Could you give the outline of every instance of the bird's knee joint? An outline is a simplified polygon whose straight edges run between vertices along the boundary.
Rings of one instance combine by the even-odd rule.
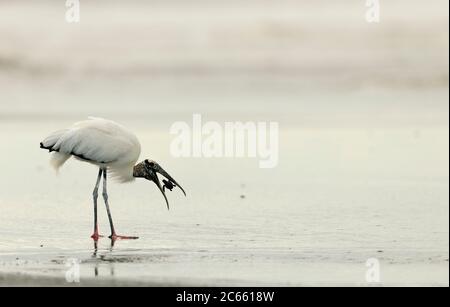
[[[94,191],[93,194],[93,198],[96,199],[98,198],[98,191]]]
[[[108,194],[106,193],[102,193],[103,197],[105,200],[108,199]]]

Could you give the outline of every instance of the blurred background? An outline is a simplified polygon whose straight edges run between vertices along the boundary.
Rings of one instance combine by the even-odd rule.
[[[153,274],[255,280],[270,282],[360,282],[363,278],[366,259],[375,255],[395,268],[389,274],[389,282],[448,283],[448,209],[449,47],[448,0],[381,0],[381,23],[367,23],[365,0],[332,1],[328,0],[149,0],[143,1],[81,0],[80,23],[67,23],[65,1],[0,0],[0,149],[4,159],[0,159],[0,212],[1,250],[16,253],[43,245],[58,249],[85,248],[85,240],[91,228],[91,192],[97,170],[70,161],[57,178],[47,164],[49,155],[37,146],[47,134],[90,116],[105,117],[121,122],[137,133],[143,144],[143,155],[161,162],[188,191],[189,199],[170,194],[174,209],[168,215],[156,190],[143,183],[110,188],[117,225],[144,238],[133,245],[153,256],[155,248],[209,251],[205,259],[189,254],[168,263],[159,262],[151,264]],[[201,113],[205,121],[271,120],[280,122],[280,166],[270,170],[259,170],[254,159],[175,159],[169,155],[169,126],[176,121],[192,121],[192,113]],[[107,230],[106,217],[102,216],[103,229]],[[61,233],[71,241],[61,240]],[[145,275],[146,270],[135,269]]]
[[[40,1],[34,5],[26,1],[2,1],[0,5],[0,120],[31,118],[81,118],[93,114],[120,119],[126,117],[158,120],[161,113],[183,118],[195,111],[228,118],[267,116],[297,125],[330,124],[348,125],[349,123],[385,125],[404,123],[412,125],[448,122],[448,56],[448,0],[435,0],[431,2],[399,0],[381,2],[381,22],[377,24],[365,22],[366,9],[364,0],[328,1],[283,0],[215,1],[198,0],[186,1],[173,0],[165,1],[81,1],[81,22],[70,24],[65,21],[65,1]]]

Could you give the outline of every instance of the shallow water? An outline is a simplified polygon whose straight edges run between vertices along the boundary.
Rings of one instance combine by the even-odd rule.
[[[2,272],[17,272],[58,277],[63,285],[67,259],[74,258],[81,260],[82,280],[88,283],[97,275],[108,282],[156,284],[262,284],[266,285],[313,284],[360,284],[365,282],[365,263],[368,258],[377,257],[382,265],[384,283],[430,284],[447,284],[448,277],[448,167],[441,167],[448,162],[448,132],[441,129],[421,130],[420,136],[408,129],[363,131],[346,129],[282,130],[280,167],[270,171],[259,169],[255,160],[173,159],[167,153],[170,136],[162,131],[136,130],[143,141],[143,148],[151,148],[157,141],[160,146],[154,151],[156,156],[184,187],[189,195],[186,199],[179,191],[170,192],[171,211],[167,211],[162,197],[151,182],[138,182],[124,185],[110,184],[110,199],[118,233],[140,236],[137,241],[117,241],[113,248],[109,239],[100,239],[97,253],[89,237],[92,219],[91,192],[97,171],[91,166],[70,160],[57,177],[47,165],[48,153],[39,149],[35,142],[56,124],[38,122],[12,122],[1,126],[1,138],[6,139],[12,125],[19,127],[14,134],[17,141],[8,145],[10,158],[1,162],[4,172],[0,204],[2,211],[0,219]],[[100,210],[101,232],[107,235],[108,225],[104,210]]]
[[[437,1],[435,6],[422,1],[396,1],[383,4],[383,22],[376,26],[364,22],[364,1],[335,2],[323,1],[283,1],[282,6],[270,1],[231,1],[213,4],[209,1],[195,0],[187,7],[180,1],[106,1],[83,3],[82,21],[78,26],[64,23],[64,7],[47,0],[33,6],[26,1],[0,1],[0,9],[0,207],[0,285],[69,285],[65,278],[69,258],[81,261],[81,285],[366,285],[366,260],[375,257],[381,262],[381,282],[390,285],[448,285],[449,232],[448,1]],[[122,123],[138,134],[143,148],[142,157],[158,160],[183,186],[189,195],[185,198],[178,190],[168,194],[172,209],[168,213],[164,200],[153,184],[142,181],[123,185],[112,183],[109,187],[112,212],[119,234],[139,236],[137,241],[117,241],[114,246],[104,237],[95,248],[91,238],[93,213],[91,195],[98,171],[91,166],[70,160],[57,176],[48,165],[48,153],[39,148],[39,142],[49,133],[92,115],[106,117]],[[278,168],[258,169],[258,159],[177,159],[169,156],[169,128],[174,121],[192,121],[192,113],[201,113],[206,121],[278,121],[280,125],[280,156]],[[109,236],[107,218],[100,200],[100,231]]]

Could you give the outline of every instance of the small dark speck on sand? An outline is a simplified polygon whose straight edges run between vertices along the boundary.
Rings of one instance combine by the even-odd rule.
[[[41,248],[45,246],[41,244],[40,246]]]
[[[241,199],[245,199],[247,197],[245,195],[241,195],[240,197]]]
[[[377,253],[384,253],[384,251],[382,250],[378,250]]]

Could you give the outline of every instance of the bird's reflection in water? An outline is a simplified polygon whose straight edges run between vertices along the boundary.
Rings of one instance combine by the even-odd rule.
[[[110,255],[113,252],[116,241],[116,240],[111,239],[110,247],[107,252],[103,254],[99,254],[98,245],[98,241],[94,240],[94,250],[92,256],[92,257],[95,261],[94,271],[94,275],[95,277],[99,277],[99,270],[102,264],[103,264],[107,263],[109,270],[109,276],[113,277],[115,275],[115,271],[114,264],[112,261],[105,260],[106,257]]]

